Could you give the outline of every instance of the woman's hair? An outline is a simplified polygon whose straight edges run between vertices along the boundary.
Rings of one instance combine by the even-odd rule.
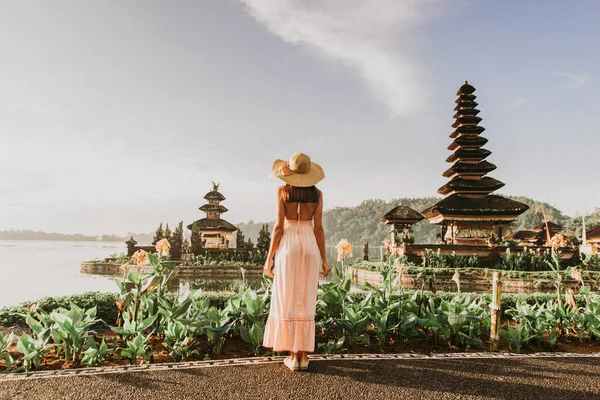
[[[288,202],[317,203],[319,200],[319,193],[318,189],[314,186],[308,187],[298,187],[286,184],[281,192],[281,196],[283,201]]]

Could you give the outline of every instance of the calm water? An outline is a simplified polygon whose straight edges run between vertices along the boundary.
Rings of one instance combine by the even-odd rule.
[[[33,300],[50,295],[67,295],[89,291],[116,291],[116,286],[108,277],[93,275],[80,274],[79,270],[81,261],[107,257],[111,254],[126,252],[125,243],[77,242],[26,241],[6,241],[0,240],[0,307],[8,305],[16,305],[21,302]]]
[[[126,247],[124,243],[41,241],[12,241],[0,240],[0,307],[19,304],[24,301],[32,301],[47,296],[69,295],[89,291],[117,291],[116,286],[108,276],[80,274],[79,269],[82,261],[108,257],[112,254],[126,252]],[[242,283],[241,279],[229,278],[210,279],[204,278],[189,279],[189,287],[213,291],[236,291]],[[333,266],[337,265],[335,248],[327,245],[327,257]],[[362,256],[362,247],[355,246],[356,257]],[[259,286],[260,278],[247,282],[252,286]],[[178,286],[179,282],[174,282],[174,287]]]

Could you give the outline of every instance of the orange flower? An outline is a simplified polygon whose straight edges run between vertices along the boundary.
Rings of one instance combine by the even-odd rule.
[[[139,250],[133,254],[132,259],[138,266],[146,265],[148,261],[147,252],[143,250]]]
[[[567,305],[575,309],[577,309],[578,308],[573,289],[569,288],[566,294],[565,295],[565,301]]]
[[[460,283],[460,275],[458,271],[459,270],[456,270],[451,280],[455,282],[458,286]]]
[[[121,268],[124,273],[128,273],[130,271],[131,267],[129,264],[123,264],[121,267]]]
[[[383,243],[386,247],[390,247],[391,245],[391,239],[387,239],[383,241]]]
[[[401,275],[403,272],[404,264],[400,263],[396,266],[396,269],[397,273]]]
[[[391,247],[391,252],[392,256],[402,256],[405,254],[405,250],[403,246],[402,245],[398,246],[399,245],[395,244]]]
[[[162,256],[166,256],[169,254],[170,248],[170,244],[167,239],[163,239],[159,241],[158,241],[155,246],[158,253]]]
[[[343,239],[336,245],[336,249],[338,253],[338,256],[337,261],[341,261],[345,259],[348,256],[352,257],[352,247],[350,243],[345,239]]]
[[[581,271],[577,268],[573,268],[571,271],[571,278],[579,282],[580,282],[583,286],[584,282]]]

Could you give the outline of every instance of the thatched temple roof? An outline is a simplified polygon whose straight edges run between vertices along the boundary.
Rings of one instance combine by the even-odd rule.
[[[466,216],[470,215],[478,217],[488,217],[493,220],[497,217],[515,217],[523,213],[529,208],[526,204],[499,196],[495,195],[488,195],[484,197],[476,198],[468,197],[457,195],[453,195],[444,199],[432,206],[421,212],[424,217],[430,219],[435,218],[441,215]]]
[[[215,190],[208,192],[204,197],[204,199],[209,200],[213,200],[222,201],[226,199],[221,193],[216,190]]]
[[[399,205],[391,210],[387,213],[381,218],[381,222],[388,224],[395,223],[404,223],[409,224],[419,222],[425,218],[418,212],[409,207],[403,205]]]
[[[589,242],[600,243],[600,225],[588,231],[587,232],[587,241]]]
[[[212,230],[217,231],[224,231],[233,232],[238,229],[232,224],[226,221],[219,218],[204,218],[199,220],[198,220],[187,226],[188,229],[192,230],[196,227],[203,231],[208,231]]]

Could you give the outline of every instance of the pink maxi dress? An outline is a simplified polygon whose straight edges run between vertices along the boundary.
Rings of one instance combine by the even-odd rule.
[[[270,312],[266,323],[263,341],[263,346],[278,352],[283,351],[297,352],[302,351],[315,352],[315,316],[319,273],[322,261],[313,228],[312,220],[304,221],[300,220],[300,204],[298,204],[298,215],[297,220],[291,220],[285,219],[284,230],[274,261],[273,282],[271,296]]]

